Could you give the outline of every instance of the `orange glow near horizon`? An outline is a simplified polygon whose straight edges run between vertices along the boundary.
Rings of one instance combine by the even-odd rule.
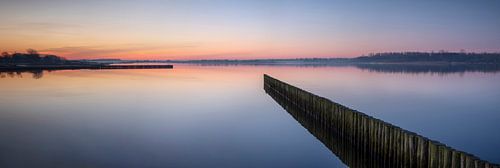
[[[51,54],[61,56],[70,59],[142,59],[164,60],[167,59],[177,60],[202,59],[255,59],[278,58],[307,58],[330,57],[355,57],[371,53],[382,52],[417,51],[439,51],[439,48],[416,47],[411,47],[413,42],[424,43],[424,41],[412,41],[409,39],[401,39],[398,41],[390,41],[383,43],[376,43],[377,39],[365,39],[351,40],[334,39],[327,41],[323,40],[317,41],[304,39],[305,42],[282,39],[256,39],[247,41],[236,38],[232,39],[217,40],[213,37],[206,39],[189,39],[192,41],[203,41],[201,42],[185,42],[165,41],[137,43],[141,39],[127,38],[122,39],[120,44],[114,41],[101,41],[97,40],[87,41],[79,41],[66,38],[62,38],[42,40],[38,39],[31,41],[27,41],[27,39],[16,39],[16,36],[10,36],[7,41],[0,41],[0,51],[15,52],[23,52],[28,48],[32,48],[37,50],[43,54]],[[496,50],[482,49],[475,50],[466,50],[474,52],[496,52]],[[460,48],[448,47],[453,51],[459,51]],[[104,36],[113,39],[113,35]],[[145,35],[143,38],[149,37],[154,35]]]
[[[132,43],[133,39],[129,39],[130,43],[124,44],[116,44],[109,42],[103,44],[95,43],[95,45],[91,45],[71,44],[71,40],[68,41],[70,47],[57,47],[63,44],[47,41],[42,44],[30,44],[19,41],[18,43],[10,43],[2,46],[1,51],[14,52],[23,52],[28,48],[33,48],[43,54],[51,54],[61,56],[70,59],[94,59],[105,58],[128,59],[171,59],[175,60],[196,59],[253,59],[276,58],[301,58],[324,57],[353,57],[372,52],[368,50],[356,49],[346,49],[347,44],[341,45],[334,45],[341,48],[313,45],[300,45],[296,43],[280,43],[276,41],[269,41],[239,42],[236,40],[217,41],[213,42],[209,39],[202,43],[184,43],[166,42],[162,43],[136,44]],[[85,42],[89,44],[93,42]]]
[[[88,59],[107,58],[130,59],[251,59],[276,58],[354,57],[371,53],[384,52],[417,51],[457,51],[464,50],[470,52],[500,52],[500,27],[498,16],[497,2],[456,2],[452,6],[444,2],[409,1],[405,2],[375,2],[369,1],[361,3],[326,1],[234,1],[230,0],[210,1],[187,0],[181,1],[136,1],[124,0],[119,2],[95,0],[77,1],[59,1],[38,0],[34,1],[0,1],[0,51],[23,52],[28,48],[36,49],[41,53],[58,55],[71,59]]]
[[[43,54],[51,54],[61,56],[70,59],[96,59],[105,58],[128,59],[171,59],[175,60],[192,59],[254,59],[277,58],[300,58],[323,57],[349,57],[360,56],[362,53],[352,52],[343,52],[331,53],[318,51],[302,52],[295,49],[284,50],[272,49],[264,51],[260,51],[257,49],[248,49],[235,46],[230,48],[214,48],[210,47],[204,48],[188,48],[170,49],[167,47],[164,49],[160,48],[156,49],[147,49],[133,48],[129,49],[125,48],[105,48],[101,47],[97,48],[70,47],[64,48],[59,48],[39,49],[35,47],[24,47],[27,48],[33,48]],[[5,49],[1,51],[12,52],[23,52],[27,49],[16,48],[18,49]]]

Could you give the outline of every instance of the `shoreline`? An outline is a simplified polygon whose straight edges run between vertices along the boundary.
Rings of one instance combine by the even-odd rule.
[[[87,69],[172,69],[174,65],[22,65],[8,66],[4,66],[0,65],[0,71],[3,70],[7,71],[26,70],[68,70]]]

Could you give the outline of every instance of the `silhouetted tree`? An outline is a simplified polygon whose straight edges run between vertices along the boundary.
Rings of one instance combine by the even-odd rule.
[[[6,52],[2,52],[0,59],[0,64],[53,64],[59,64],[78,63],[75,61],[71,62],[61,57],[60,57],[53,55],[47,55],[43,56],[33,49],[27,49],[26,52],[28,53],[16,53],[10,54]]]
[[[27,49],[26,52],[27,50],[27,54],[32,55],[39,55],[38,51],[37,51],[33,49]]]
[[[2,52],[1,55],[4,59],[5,58],[10,57],[10,54],[7,52]]]

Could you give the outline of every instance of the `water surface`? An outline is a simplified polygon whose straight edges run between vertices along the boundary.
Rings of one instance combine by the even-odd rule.
[[[500,102],[500,74],[479,72],[443,73],[389,73],[349,67],[239,66],[213,66],[175,65],[174,69],[158,70],[80,70],[46,72],[33,78],[30,73],[22,73],[22,78],[16,75],[4,75],[0,80],[0,161],[0,167],[346,167],[343,163],[263,91],[262,74],[266,73],[294,85],[401,127],[496,163],[500,162],[499,106]]]

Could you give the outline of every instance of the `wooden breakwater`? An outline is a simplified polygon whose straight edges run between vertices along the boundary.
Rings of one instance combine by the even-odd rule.
[[[172,69],[174,65],[104,65],[83,64],[79,65],[31,65],[23,66],[19,65],[15,66],[0,66],[0,70],[5,71],[18,71],[39,70],[66,70],[87,69],[92,69],[96,70],[101,69]]]
[[[351,167],[407,167],[411,168],[424,167],[455,168],[453,167],[468,168],[500,168],[498,164],[490,163],[468,153],[456,150],[441,143],[429,139],[367,115],[306,91],[273,78],[264,74],[264,90],[281,105],[296,119],[346,164]]]

